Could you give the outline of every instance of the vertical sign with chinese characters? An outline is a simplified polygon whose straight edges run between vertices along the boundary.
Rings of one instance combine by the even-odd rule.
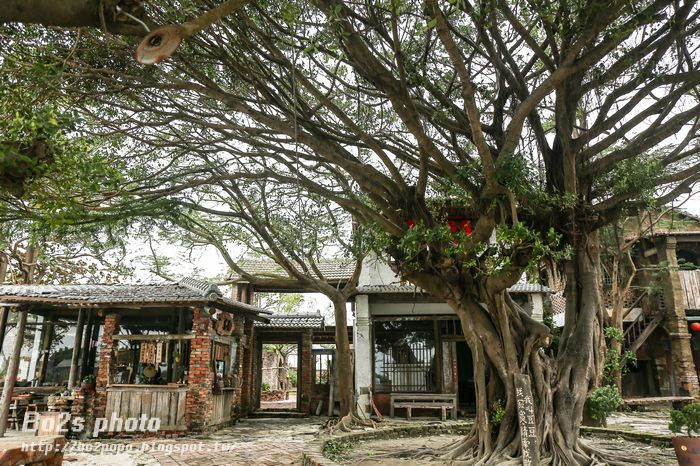
[[[536,421],[534,413],[534,403],[532,395],[530,377],[525,374],[514,374],[514,380],[521,438],[522,456],[523,466],[528,466],[537,465],[539,461],[538,454],[538,447],[536,427]]]

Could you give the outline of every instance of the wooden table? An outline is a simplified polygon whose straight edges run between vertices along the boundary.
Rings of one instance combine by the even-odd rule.
[[[37,463],[43,464],[45,466],[61,466],[63,458],[63,451],[66,441],[65,437],[61,436],[22,436],[14,437],[0,438],[0,465],[7,466],[13,466]]]

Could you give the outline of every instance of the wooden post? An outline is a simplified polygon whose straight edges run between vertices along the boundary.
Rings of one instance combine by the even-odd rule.
[[[179,355],[180,359],[179,363],[172,364],[173,372],[173,377],[170,382],[177,382],[179,378],[175,376],[178,375],[182,372],[181,369],[182,365],[184,362],[184,340],[179,340],[177,344],[177,351]],[[185,312],[183,308],[178,308],[177,327],[177,334],[185,334]]]
[[[35,375],[35,379],[37,380],[37,385],[39,385],[45,381],[51,342],[53,337],[54,322],[55,318],[52,314],[47,320],[46,324],[43,328],[42,332],[41,351],[40,351],[38,363]]]
[[[96,314],[95,319],[95,323],[93,324],[90,339],[89,355],[87,363],[86,371],[87,373],[88,368],[92,367],[94,373],[94,369],[97,364],[97,348],[99,337],[100,325],[100,319]]]
[[[9,313],[9,307],[3,307],[0,311],[0,352],[2,352],[6,330],[7,325],[7,321]]]
[[[335,402],[334,398],[335,384],[334,369],[335,371],[335,355],[333,356],[331,366],[329,369],[330,373],[329,374],[330,381],[329,388],[329,398],[328,415],[329,417],[333,416]]]
[[[9,312],[9,308],[3,307],[0,311],[0,352],[2,352],[3,347],[7,321],[8,316]],[[0,259],[0,283],[4,283],[6,277],[7,269],[8,265],[6,261]]]
[[[72,354],[68,385],[68,389],[72,389],[75,387],[78,370],[78,360],[80,353],[80,349],[82,341],[84,323],[85,319],[85,310],[81,308],[79,311],[77,323],[73,350]]]
[[[89,308],[85,311],[86,313],[86,321],[84,333],[81,346],[80,362],[79,367],[79,371],[78,373],[81,380],[87,375],[87,366],[90,350],[90,346],[92,326],[92,312]]]
[[[19,362],[25,331],[27,316],[27,309],[19,311],[19,318],[17,326],[17,331],[13,347],[13,351],[8,366],[2,393],[2,397],[0,401],[0,437],[4,437],[7,425],[7,420],[16,380]]]

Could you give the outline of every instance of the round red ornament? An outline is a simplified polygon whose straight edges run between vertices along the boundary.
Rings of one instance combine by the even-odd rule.
[[[696,332],[700,331],[700,322],[694,322],[690,324],[690,329],[695,332]]]

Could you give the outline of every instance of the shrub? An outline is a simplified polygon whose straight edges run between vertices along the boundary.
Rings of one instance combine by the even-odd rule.
[[[294,368],[290,368],[288,371],[288,375],[289,383],[291,387],[296,387],[297,385],[297,370]]]
[[[492,428],[494,432],[498,429],[503,418],[506,412],[501,400],[499,399],[493,403],[491,412],[491,416]]]
[[[591,394],[586,403],[586,408],[591,418],[596,421],[600,422],[604,422],[608,415],[616,410],[622,404],[622,399],[615,385],[607,385],[594,389]]]
[[[669,429],[674,433],[678,434],[684,431],[687,433],[687,436],[692,437],[700,433],[700,403],[691,403],[678,410],[671,410],[671,421],[669,424]]]
[[[270,390],[270,385],[267,383],[263,382],[261,386],[262,391],[264,391],[265,392]]]

